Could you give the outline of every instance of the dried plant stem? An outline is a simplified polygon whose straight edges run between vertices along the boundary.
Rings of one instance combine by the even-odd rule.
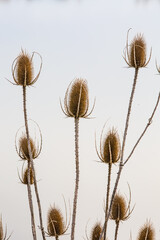
[[[119,227],[119,221],[117,221],[116,224],[115,232],[115,236],[114,240],[117,240],[118,233]]]
[[[35,223],[34,214],[33,203],[32,199],[32,195],[30,181],[30,175],[31,161],[28,161],[28,168],[27,181],[28,179],[27,183],[28,197],[30,210],[31,216],[32,231],[33,239],[36,240],[37,240],[36,233]],[[26,102],[26,88],[27,87],[23,86],[23,102],[24,116],[26,131],[27,138],[28,144],[29,155],[31,155],[31,150],[29,138],[28,124],[27,119]]]
[[[113,202],[117,189],[121,174],[123,167],[123,159],[125,146],[126,140],[127,135],[128,131],[129,122],[131,111],[133,100],[134,94],[135,92],[139,68],[135,68],[135,73],[133,82],[132,89],[130,97],[128,109],[127,114],[126,120],[124,133],[123,137],[122,146],[120,162],[116,180],[112,194],[109,208],[108,212],[103,228],[101,235],[99,239],[101,239],[104,232],[105,227],[105,224],[107,224],[110,214]]]
[[[34,185],[35,191],[37,202],[39,213],[40,227],[43,239],[44,240],[46,240],[45,235],[44,227],[43,226],[42,213],[40,199],[37,185],[36,176],[34,165],[32,157],[30,142],[29,132],[27,116],[26,99],[26,88],[27,87],[23,86],[23,96],[24,102],[23,100],[24,104],[24,116],[25,122],[26,134],[27,138],[28,146],[30,161],[28,161],[28,164],[31,165],[33,173],[34,181]],[[30,171],[28,171],[28,173],[27,177],[29,180],[29,185],[30,183]],[[28,168],[29,170],[29,165]]]
[[[108,166],[108,174],[107,185],[106,200],[105,215],[105,219],[107,218],[108,207],[109,201],[110,186],[111,180],[111,173],[112,163],[109,163]],[[106,239],[107,227],[107,222],[105,221],[104,232],[104,240]]]
[[[75,118],[75,157],[76,169],[76,173],[75,188],[73,204],[72,222],[71,229],[71,240],[74,240],[75,229],[76,219],[77,201],[78,197],[79,179],[79,144],[78,140],[79,132],[79,118]]]

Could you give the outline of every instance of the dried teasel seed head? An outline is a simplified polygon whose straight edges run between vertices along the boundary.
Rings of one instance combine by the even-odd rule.
[[[33,66],[31,57],[23,51],[22,51],[20,55],[18,57],[16,61],[15,70],[16,71],[15,73],[16,79],[18,83],[18,85],[24,86],[29,85],[31,85],[33,77]]]
[[[144,66],[146,62],[146,44],[144,39],[142,35],[137,35],[133,40],[130,46],[130,62],[131,66],[135,68],[144,67]]]
[[[117,223],[121,221],[123,221],[127,220],[130,216],[134,208],[134,206],[131,210],[130,208],[131,198],[131,191],[130,194],[130,198],[128,202],[128,206],[126,202],[126,201],[122,195],[118,194],[115,195],[112,206],[110,218],[111,219],[115,221]]]
[[[30,160],[29,153],[28,144],[27,137],[24,135],[23,134],[21,138],[20,136],[19,143],[19,156],[24,160]],[[30,144],[32,156],[32,157],[34,160],[37,156],[37,151],[34,141],[33,142],[32,138],[30,138]]]
[[[48,235],[51,236],[58,236],[64,234],[66,230],[65,227],[64,220],[62,214],[60,210],[54,207],[51,207],[48,212],[48,214],[47,221],[48,221],[47,225]]]
[[[113,129],[109,131],[107,135],[104,137],[103,141],[102,150],[101,148],[102,162],[110,164],[115,163],[119,160],[120,154],[120,142],[119,137],[115,129],[113,127]]]
[[[94,240],[99,240],[102,230],[102,227],[100,223],[96,223],[92,229],[91,234],[91,238],[89,239]],[[102,237],[101,240],[103,239]]]
[[[79,78],[78,78],[70,84],[66,92],[64,102],[64,111],[62,107],[62,109],[66,116],[69,117],[80,118],[85,118],[89,116],[93,110],[89,113],[88,112],[89,105],[88,88],[86,80]]]
[[[36,77],[34,77],[33,70],[33,58],[35,54],[35,52],[33,52],[32,56],[31,56],[22,50],[22,51],[17,58],[13,61],[12,68],[12,75],[16,85],[25,86],[33,85],[37,80],[40,74],[42,66],[42,57],[37,53],[40,58],[41,61],[39,71]]]
[[[144,38],[142,34],[137,34],[137,37],[136,35],[129,46],[128,45],[128,35],[127,38],[127,42],[126,49],[124,55],[124,59],[129,66],[137,69],[139,68],[146,67],[150,60],[151,56],[151,51],[150,54],[149,58],[147,61],[146,54],[146,43]],[[128,32],[129,34],[129,31]]]
[[[22,173],[22,178],[20,179],[23,184],[27,185],[28,183],[28,168],[26,168]],[[34,177],[32,168],[30,168],[30,184],[32,185],[34,182]]]
[[[123,196],[122,196],[118,194],[116,194],[114,198],[114,199],[111,212],[111,219],[117,221],[115,222],[119,221],[123,221],[125,219],[127,211],[127,207],[126,202]]]
[[[152,223],[147,222],[140,230],[138,235],[137,240],[155,240],[155,231],[151,224]]]

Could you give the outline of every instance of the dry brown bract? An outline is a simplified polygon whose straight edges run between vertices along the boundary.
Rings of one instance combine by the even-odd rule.
[[[137,34],[129,46],[128,43],[128,33],[127,35],[127,40],[126,47],[124,52],[124,56],[123,57],[125,61],[128,65],[129,67],[133,67],[137,69],[138,68],[146,67],[149,62],[151,58],[151,52],[150,50],[150,55],[148,61],[146,58],[146,44],[144,38],[142,34]],[[129,34],[129,31],[128,32]]]
[[[86,80],[77,78],[75,81],[71,82],[71,83],[67,89],[64,100],[64,110],[61,103],[61,106],[62,110],[67,117],[73,117],[77,119],[81,117],[82,118],[86,118],[92,113],[94,106],[94,104],[92,109],[88,114],[89,103],[88,88]]]
[[[91,234],[90,240],[91,239],[92,240],[99,240],[102,230],[102,227],[100,223],[96,223],[92,229]],[[100,239],[102,240],[102,238]]]
[[[29,86],[34,84],[37,80],[40,74],[42,66],[42,58],[40,54],[35,52],[30,56],[22,50],[22,51],[18,57],[13,61],[12,68],[12,75],[15,82],[15,85],[25,86]],[[39,54],[37,55],[39,56],[41,61],[40,66],[40,68],[38,73],[35,78],[33,72],[33,58],[35,54]]]
[[[58,208],[54,207],[51,207],[48,212],[47,222],[48,220],[47,227],[47,232],[48,236],[52,236],[56,237],[57,240],[58,238],[58,236],[63,235],[67,230],[69,226],[68,224],[67,226],[67,221],[66,219],[66,224],[63,217],[63,216],[61,212]]]
[[[147,222],[140,230],[138,235],[137,240],[154,240],[155,238],[155,232],[151,224],[149,224],[151,223],[147,221]]]
[[[129,200],[128,205],[127,207],[126,201],[122,195],[118,194],[116,194],[114,198],[112,207],[111,212],[110,219],[114,220],[117,223],[121,221],[123,221],[127,220],[130,216],[134,208],[130,209],[130,203],[131,199]]]
[[[22,184],[23,184],[27,185],[28,183],[28,169],[27,167],[24,171],[22,166],[22,170],[21,177],[19,175],[19,178]],[[34,182],[33,170],[30,168],[30,184],[32,185]]]
[[[30,160],[28,146],[27,138],[25,134],[24,134],[20,137],[18,147],[16,145],[16,149],[17,153],[22,160]],[[41,144],[36,146],[36,145],[32,138],[30,138],[30,144],[32,156],[32,159],[36,159],[39,155],[41,153],[42,145],[42,138],[41,140]]]
[[[101,134],[100,143],[100,154],[98,151],[96,145],[96,151],[98,156],[102,162],[109,164],[115,163],[119,160],[120,156],[120,142],[118,134],[114,128],[108,132],[106,136],[103,139],[103,135],[104,127]]]

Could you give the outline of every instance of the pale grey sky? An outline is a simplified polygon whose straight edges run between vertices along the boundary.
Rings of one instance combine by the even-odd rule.
[[[7,2],[0,2],[0,87],[1,91],[0,98],[1,105],[0,144],[1,167],[0,182],[0,210],[9,232],[13,231],[12,240],[31,240],[30,218],[28,208],[27,192],[25,186],[19,183],[17,168],[21,170],[22,162],[20,162],[14,147],[16,131],[24,124],[22,108],[22,91],[21,87],[12,86],[5,78],[12,80],[11,71],[11,64],[23,48],[29,53],[36,51],[42,55],[43,61],[43,68],[39,79],[34,87],[28,88],[28,111],[29,117],[37,122],[41,129],[43,137],[43,149],[41,154],[35,162],[42,205],[44,221],[46,226],[46,217],[49,206],[54,203],[64,210],[62,194],[72,203],[75,177],[74,158],[74,119],[66,119],[60,108],[59,97],[63,100],[68,85],[75,77],[82,77],[87,79],[90,93],[90,106],[96,96],[96,105],[92,115],[95,118],[88,120],[80,119],[80,186],[77,215],[76,240],[80,240],[85,234],[85,227],[89,218],[88,232],[96,220],[103,221],[104,216],[103,209],[106,186],[107,167],[99,163],[94,144],[94,136],[97,132],[97,143],[99,143],[99,138],[103,125],[107,120],[106,131],[112,126],[116,127],[122,140],[124,124],[134,73],[134,69],[128,69],[122,57],[125,46],[127,32],[130,27],[129,41],[138,33],[143,33],[146,40],[148,56],[151,46],[153,51],[151,60],[147,68],[140,70],[128,137],[125,157],[129,152],[145,126],[155,104],[160,87],[160,76],[156,75],[155,58],[160,63],[160,51],[159,16],[160,6],[158,1],[151,1],[147,4],[140,2],[123,0],[119,1],[95,0],[71,0],[57,1],[53,0],[29,1],[11,0]],[[123,171],[119,187],[120,192],[128,195],[128,181],[132,192],[132,204],[137,204],[129,220],[120,226],[119,238],[129,239],[130,231],[135,240],[139,229],[147,219],[151,219],[156,229],[156,239],[160,239],[160,217],[159,213],[160,189],[159,171],[160,167],[160,154],[159,150],[160,138],[160,107],[147,133]],[[114,223],[110,223],[109,240],[113,238]],[[68,234],[60,239],[69,239]],[[117,170],[115,166],[115,176]]]

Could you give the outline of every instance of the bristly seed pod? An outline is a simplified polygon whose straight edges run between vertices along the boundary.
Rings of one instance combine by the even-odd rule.
[[[28,161],[30,160],[28,147],[28,143],[26,135],[23,133],[19,140],[17,145],[19,146],[16,146],[16,150],[19,156],[22,160],[28,160]],[[41,151],[42,147],[42,140],[41,138],[41,143],[40,147],[38,144],[36,147],[36,145],[32,138],[30,136],[30,144],[32,156],[32,159],[36,159],[39,155]]]
[[[147,222],[140,230],[138,235],[137,240],[154,240],[155,238],[155,231],[150,223],[151,222]]]
[[[30,159],[29,156],[28,143],[27,138],[24,134],[19,140],[19,153],[20,157],[24,160],[28,160]],[[31,137],[30,139],[30,143],[32,155],[32,158],[35,159],[37,154],[37,152],[35,144],[33,140],[32,139]]]
[[[28,169],[27,167],[24,171],[22,168],[22,177],[19,176],[19,178],[21,182],[22,183],[26,185],[28,184]],[[30,184],[32,185],[34,182],[33,170],[30,168]]]
[[[113,205],[112,206],[110,219],[114,220],[117,223],[121,221],[123,221],[127,220],[130,216],[133,210],[133,207],[131,211],[130,209],[130,199],[128,205],[128,207],[125,200],[123,196],[119,194],[116,194],[113,201]]]
[[[33,85],[37,80],[40,74],[42,66],[42,59],[40,55],[41,54],[35,53],[38,54],[41,60],[40,67],[39,71],[36,77],[34,77],[33,70],[33,60],[32,62],[35,52],[33,52],[32,56],[30,56],[22,50],[22,51],[18,57],[13,61],[12,68],[12,75],[16,85],[25,86]]]
[[[90,113],[88,113],[89,104],[88,89],[88,88],[86,80],[78,78],[70,84],[66,92],[64,102],[64,111],[61,105],[61,107],[64,113],[67,117],[82,118],[86,118],[92,113],[94,106],[93,107]]]
[[[54,207],[51,207],[48,212],[47,222],[48,220],[47,227],[47,231],[49,232],[47,232],[49,236],[53,236],[56,237],[64,234],[68,228],[68,227],[66,228],[64,221],[64,219],[60,210]]]
[[[150,54],[148,61],[147,62],[146,55],[146,44],[144,38],[142,34],[138,34],[133,40],[128,48],[128,37],[127,35],[127,40],[126,49],[124,55],[124,59],[129,66],[137,69],[139,68],[146,67],[150,60],[151,56],[151,51]]]
[[[116,163],[119,160],[120,156],[120,142],[119,137],[117,132],[114,128],[108,132],[106,136],[102,139],[103,135],[103,129],[102,132],[100,142],[100,153],[98,153],[97,147],[96,150],[98,155],[101,161],[108,164]]]
[[[92,229],[91,234],[91,238],[89,239],[94,240],[99,240],[102,230],[101,224],[100,223],[96,223]],[[103,239],[102,237],[101,240]]]

